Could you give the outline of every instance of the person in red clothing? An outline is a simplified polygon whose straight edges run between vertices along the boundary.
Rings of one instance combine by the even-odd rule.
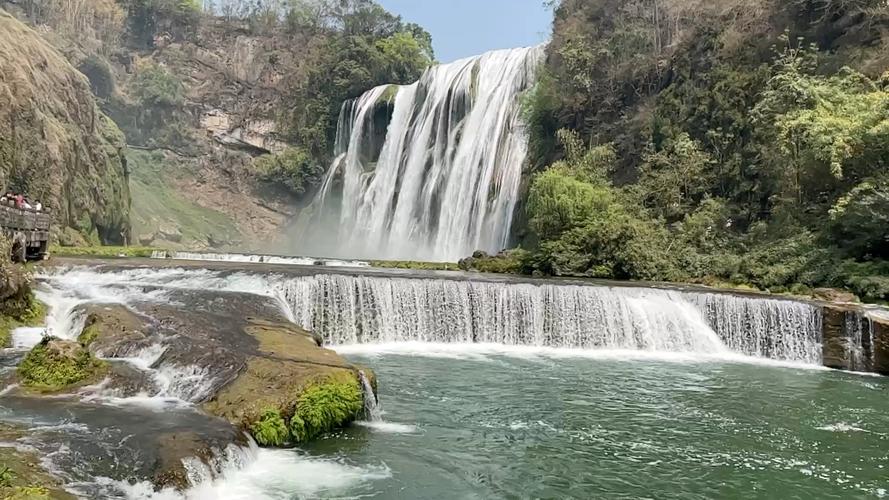
[[[14,199],[15,199],[15,207],[21,209],[25,208],[24,207],[25,202],[24,200],[24,196],[20,194],[17,194]]]

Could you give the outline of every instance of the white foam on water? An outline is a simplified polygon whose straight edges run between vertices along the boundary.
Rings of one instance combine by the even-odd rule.
[[[133,484],[121,482],[110,482],[131,500],[277,500],[295,498],[333,497],[348,495],[358,486],[391,477],[391,472],[386,466],[353,466],[334,460],[304,457],[292,450],[274,450],[251,448],[245,463],[231,463],[224,468],[219,476],[213,479],[189,477],[203,481],[184,492],[177,492],[171,489],[156,492],[150,483],[144,482]]]
[[[21,327],[14,329],[11,333],[12,340],[11,343],[13,349],[17,349],[26,350],[31,348],[40,342],[46,333],[46,327]]]
[[[361,344],[331,346],[338,354],[372,357],[377,356],[396,355],[454,359],[490,361],[492,357],[499,356],[527,359],[566,359],[579,358],[595,360],[612,360],[638,362],[647,361],[694,364],[707,363],[729,363],[750,364],[783,368],[829,371],[826,367],[802,363],[747,356],[731,353],[712,354],[689,352],[673,352],[632,350],[555,348],[538,346],[514,346],[498,344],[398,342],[395,343]]]
[[[844,422],[840,422],[832,424],[816,427],[817,430],[819,430],[842,433],[857,432],[869,432],[869,431],[851,424]]]
[[[414,425],[391,422],[383,420],[377,421],[358,421],[354,422],[355,425],[370,429],[373,431],[377,432],[393,434],[415,434],[420,430]]]

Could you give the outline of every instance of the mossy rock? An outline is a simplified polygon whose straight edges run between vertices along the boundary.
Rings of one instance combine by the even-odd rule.
[[[41,392],[58,392],[97,381],[107,372],[108,367],[107,363],[96,359],[79,343],[50,337],[46,337],[27,354],[20,364],[17,371],[20,381],[24,387]]]
[[[249,426],[251,434],[259,445],[278,447],[306,442],[323,434],[344,426],[354,421],[360,417],[364,407],[364,394],[355,374],[339,373],[310,382],[295,398],[295,404],[286,402],[282,407],[266,407],[260,417]]]
[[[258,352],[247,359],[246,368],[238,377],[219,391],[204,407],[211,413],[226,419],[240,428],[250,432],[259,445],[277,447],[301,443],[348,424],[360,417],[364,407],[364,396],[358,372],[361,368],[374,383],[373,372],[348,363],[335,352],[319,347],[315,339],[311,334],[291,323],[278,323],[249,318],[244,331],[258,342]]]
[[[338,377],[326,379],[309,385],[298,397],[294,414],[290,420],[290,431],[293,442],[298,443],[310,440],[320,435],[350,423],[360,417],[364,407],[364,394],[357,378]]]
[[[100,352],[105,356],[113,356],[115,350],[124,349],[128,347],[145,341],[149,328],[144,319],[122,305],[97,305],[87,307],[81,310],[87,315],[84,327],[77,339],[82,346],[94,355]]]
[[[45,321],[47,310],[46,305],[39,301],[32,299],[30,307],[26,309],[23,313],[12,316],[4,315],[0,314],[0,348],[10,347],[12,338],[12,331],[21,327],[36,327],[42,325]]]

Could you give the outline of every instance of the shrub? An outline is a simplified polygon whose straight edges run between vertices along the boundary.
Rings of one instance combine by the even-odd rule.
[[[110,66],[106,60],[96,55],[91,55],[78,65],[78,70],[88,78],[92,90],[95,95],[101,98],[107,99],[113,95],[116,88],[115,79]]]
[[[284,446],[290,439],[290,435],[284,419],[277,409],[269,408],[264,410],[260,419],[251,426],[251,432],[257,443],[263,446]]]
[[[182,82],[163,67],[155,64],[144,65],[139,69],[132,84],[134,94],[140,101],[143,106],[177,107],[183,105],[184,99]]]
[[[25,386],[43,391],[55,392],[64,389],[69,386],[94,378],[105,368],[106,364],[94,358],[78,344],[50,337],[46,337],[27,354],[18,367],[18,375]]]
[[[263,181],[282,184],[295,194],[302,195],[320,183],[324,170],[306,151],[300,148],[289,148],[281,153],[261,156],[254,161],[254,166],[257,174]]]
[[[356,380],[349,381],[329,381],[311,386],[304,391],[298,399],[295,413],[290,422],[290,431],[296,443],[308,440],[358,418],[363,408],[363,393]]]
[[[831,210],[828,226],[828,233],[833,241],[852,256],[857,258],[874,256],[879,257],[889,257],[889,205],[889,174],[860,183],[837,202]]]
[[[460,261],[458,265],[464,271],[475,271],[487,273],[512,274],[527,274],[532,270],[531,259],[531,252],[518,248],[511,250],[502,252],[494,256],[489,255],[484,252],[476,252],[471,256]]]

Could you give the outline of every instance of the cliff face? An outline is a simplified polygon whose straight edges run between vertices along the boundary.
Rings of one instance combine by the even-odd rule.
[[[4,11],[0,9],[0,186],[26,193],[53,209],[63,242],[79,243],[83,241],[120,243],[128,236],[130,199],[124,153],[125,139],[116,125],[98,109],[87,79],[39,35]]]

